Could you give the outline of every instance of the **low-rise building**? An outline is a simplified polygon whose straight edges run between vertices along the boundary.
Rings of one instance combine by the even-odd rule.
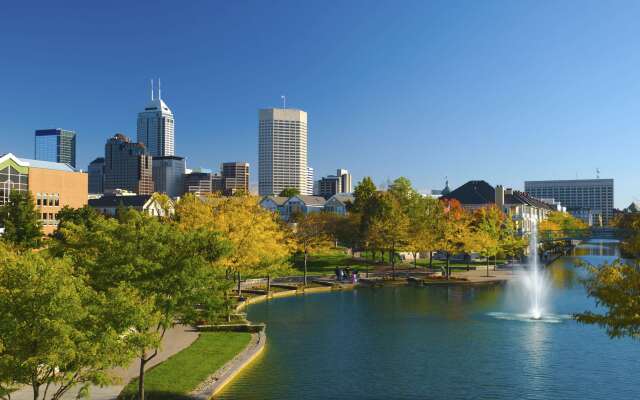
[[[293,214],[306,214],[323,211],[326,201],[323,197],[317,196],[297,195],[287,199],[283,206],[282,218],[285,220],[289,220]]]
[[[346,215],[348,211],[348,207],[353,203],[355,199],[353,195],[348,193],[339,193],[334,195],[325,203],[324,207],[324,211],[334,213],[340,215]]]
[[[165,207],[152,195],[108,195],[95,199],[90,199],[88,203],[90,207],[94,208],[99,212],[108,216],[115,216],[118,209],[122,207],[134,209],[138,211],[147,213],[148,215],[162,217],[173,214],[175,210],[174,204],[170,199]]]
[[[284,208],[285,203],[288,199],[287,197],[273,196],[265,196],[260,202],[260,206],[270,211],[278,213],[282,215]]]
[[[68,164],[46,161],[21,158],[9,153],[0,157],[0,206],[9,201],[10,192],[14,190],[31,192],[43,226],[43,234],[51,234],[58,226],[58,213],[62,207],[67,206],[75,208],[80,208],[87,204],[88,196],[88,174],[76,170]]]
[[[447,195],[441,197],[444,199],[454,199],[460,202],[463,208],[472,211],[485,207],[496,206],[500,209],[514,221],[520,234],[526,234],[530,233],[536,223],[547,218],[549,212],[557,210],[557,206],[546,203],[527,194],[527,193],[504,188],[500,185],[494,187],[485,181],[481,180],[475,180],[468,182],[452,191]]]

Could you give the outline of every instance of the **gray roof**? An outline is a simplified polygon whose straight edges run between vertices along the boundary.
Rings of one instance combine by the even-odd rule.
[[[300,199],[307,205],[324,205],[326,202],[325,198],[320,196],[300,195],[298,195],[291,198],[296,197]]]
[[[345,204],[349,202],[353,203],[355,201],[355,197],[350,193],[338,193],[334,195],[328,200],[334,199],[338,201],[343,204]]]
[[[261,201],[261,202],[266,200],[268,199],[273,201],[276,205],[281,206],[289,199],[287,197],[275,196],[265,196]]]

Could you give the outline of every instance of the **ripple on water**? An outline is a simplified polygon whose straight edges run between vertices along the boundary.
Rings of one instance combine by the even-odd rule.
[[[516,321],[535,323],[562,323],[563,321],[572,319],[572,316],[567,314],[551,314],[543,315],[541,318],[535,319],[529,314],[523,313],[490,312],[489,312],[487,315],[494,318],[503,320]]]

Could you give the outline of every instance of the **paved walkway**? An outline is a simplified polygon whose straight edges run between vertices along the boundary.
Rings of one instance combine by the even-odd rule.
[[[187,347],[197,339],[198,333],[190,327],[181,326],[177,326],[167,331],[163,340],[162,347],[157,356],[155,357],[146,365],[145,370],[150,368],[165,360],[174,354]],[[138,376],[140,361],[136,360],[127,368],[119,368],[112,371],[114,375],[122,378],[121,384],[103,387],[92,386],[90,392],[90,398],[94,400],[111,400],[116,399],[119,394],[127,383],[132,379]],[[12,394],[12,400],[33,400],[33,393],[31,387],[26,387]],[[71,388],[63,397],[64,400],[72,400],[76,399],[79,388]],[[53,392],[56,390],[50,387],[49,392]]]

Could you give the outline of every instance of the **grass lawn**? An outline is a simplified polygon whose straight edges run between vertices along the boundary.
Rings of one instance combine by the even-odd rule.
[[[309,255],[307,263],[307,268],[309,273],[334,274],[336,266],[345,267],[358,268],[362,269],[366,264],[361,261],[354,259],[343,250],[341,249],[333,249],[318,253]],[[294,268],[302,273],[304,270],[304,261],[302,256],[298,255],[295,259]]]
[[[208,377],[243,350],[250,340],[250,333],[240,332],[203,332],[192,345],[176,354],[160,364],[147,371],[145,375],[145,398],[150,400],[157,399],[188,399],[187,395]],[[120,399],[134,399],[137,395],[138,380],[134,379],[126,386],[120,395]]]

